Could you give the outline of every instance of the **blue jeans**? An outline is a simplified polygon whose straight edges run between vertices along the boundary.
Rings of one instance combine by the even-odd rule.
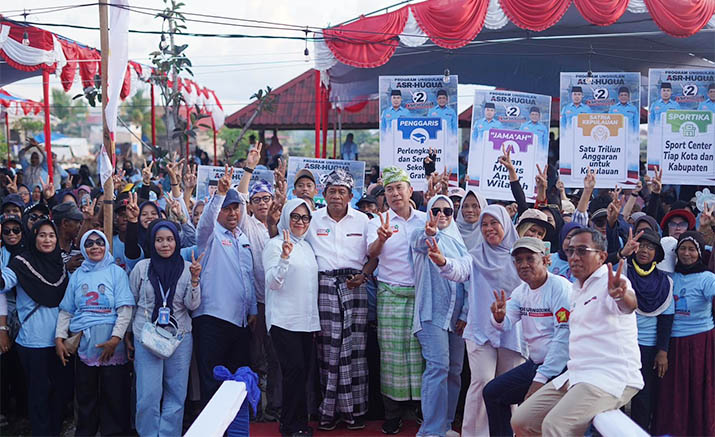
[[[136,378],[137,404],[136,425],[137,433],[143,437],[150,436],[175,436],[182,435],[182,428],[184,404],[187,393],[187,388],[193,341],[191,333],[184,334],[184,338],[171,357],[165,360],[160,359],[142,345],[138,337],[140,333],[135,336],[135,359],[134,363]]]
[[[488,383],[483,390],[483,396],[489,421],[489,429],[491,437],[512,436],[513,434],[510,423],[511,419],[511,405],[518,404],[523,402],[539,366],[530,360],[529,360],[507,372],[498,376]]]
[[[422,329],[415,334],[421,346],[423,357],[427,363],[422,377],[421,396],[422,411],[424,420],[417,434],[419,436],[444,436],[451,427],[451,423],[454,419],[458,399],[460,391],[461,375],[465,347],[464,340],[454,332],[449,332],[429,322],[422,322]]]

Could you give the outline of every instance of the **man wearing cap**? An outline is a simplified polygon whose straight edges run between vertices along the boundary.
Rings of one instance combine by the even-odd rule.
[[[293,193],[295,197],[305,200],[311,207],[311,210],[315,211],[316,209],[314,199],[318,192],[317,191],[315,177],[310,169],[303,168],[298,171],[295,176]]]
[[[411,115],[409,110],[401,106],[402,102],[402,94],[400,90],[394,89],[390,92],[391,107],[384,110],[381,117],[381,128],[383,132],[390,131],[392,128],[392,121],[402,117],[408,117]]]
[[[456,221],[461,202],[466,194],[466,192],[463,188],[459,187],[448,187],[448,196],[453,203],[453,209],[454,211],[453,216]]]
[[[478,121],[474,130],[474,140],[480,140],[483,134],[490,129],[494,128],[503,129],[503,124],[499,120],[495,118],[496,112],[495,104],[491,102],[486,102],[484,105],[484,118]]]
[[[278,418],[278,412],[281,406],[281,376],[279,364],[266,330],[265,313],[265,271],[263,265],[263,250],[271,235],[267,219],[274,200],[272,184],[262,179],[256,181],[253,186],[249,188],[255,166],[259,163],[262,145],[258,144],[255,148],[248,151],[244,166],[244,172],[237,188],[238,194],[241,200],[238,227],[249,240],[253,262],[253,278],[255,287],[257,306],[257,319],[252,331],[250,345],[252,369],[259,375],[259,386],[267,399],[266,410],[262,412],[265,418]],[[273,235],[277,235],[278,231],[274,224]]]
[[[566,371],[540,388],[523,402],[512,415],[511,424],[516,435],[578,436],[584,434],[594,416],[602,412],[619,408],[627,403],[644,386],[640,370],[640,353],[637,341],[637,327],[635,311],[637,306],[636,295],[628,279],[622,273],[623,261],[614,274],[611,264],[604,265],[607,256],[605,239],[599,232],[589,228],[581,228],[573,231],[566,253],[572,273],[576,280],[572,285],[570,300],[569,329],[569,358]]]
[[[709,84],[707,93],[708,99],[704,101],[698,106],[698,110],[702,110],[709,111],[715,113],[715,82]]]
[[[369,220],[366,215],[351,207],[353,180],[351,174],[342,169],[336,169],[327,175],[323,194],[327,204],[326,208],[315,211],[306,238],[314,250],[319,270],[319,283],[318,302],[321,329],[318,333],[318,356],[323,399],[319,409],[320,419],[319,430],[333,430],[339,420],[345,421],[350,429],[360,429],[364,427],[363,417],[367,410],[368,393],[367,389],[368,377],[366,350],[368,304],[365,282],[374,269],[374,262],[368,264],[366,238]]]
[[[114,228],[117,233],[113,236],[112,245],[112,254],[116,264],[121,267],[129,274],[133,268],[143,257],[143,255],[133,260],[125,255],[125,243],[128,221],[126,208],[130,193],[124,192],[119,194],[114,202]]]
[[[415,297],[415,274],[410,259],[409,236],[413,230],[424,228],[426,218],[425,213],[411,208],[409,201],[413,192],[408,174],[403,169],[396,167],[387,167],[382,170],[385,189],[385,197],[390,210],[370,222],[368,237],[368,257],[379,259],[377,308],[378,340],[381,352],[381,388],[385,409],[385,421],[381,430],[387,434],[395,434],[402,428],[401,416],[404,408],[415,404],[404,401],[419,401],[421,397],[421,378],[424,367],[419,342],[412,332]]]
[[[359,211],[360,211],[367,215],[368,218],[372,219],[378,210],[377,201],[373,195],[365,194],[357,203],[356,205]]]
[[[216,194],[207,202],[197,228],[197,257],[203,252],[201,287],[202,293],[200,306],[192,314],[202,404],[206,404],[220,385],[213,377],[213,368],[218,365],[223,365],[233,372],[238,368],[249,364],[249,327],[255,324],[257,311],[256,296],[254,286],[253,265],[250,243],[247,237],[239,228],[242,201],[237,191],[230,189],[233,168],[226,165],[224,176],[219,180]]]
[[[609,113],[617,113],[623,115],[631,126],[633,132],[638,132],[640,121],[640,112],[638,108],[630,102],[630,92],[629,88],[625,86],[621,86],[618,90],[618,98],[619,102],[613,105],[609,109]]]
[[[442,89],[437,91],[437,102],[438,106],[432,109],[428,113],[430,117],[438,117],[444,119],[444,129],[448,130],[451,132],[456,132],[457,128],[457,114],[451,107],[447,106],[448,102],[448,95],[446,91]]]
[[[538,139],[539,148],[540,147],[548,148],[548,129],[541,121],[541,114],[538,106],[530,107],[529,120],[521,125],[519,129],[525,131],[532,132]]]
[[[82,263],[84,259],[81,253],[80,248],[76,245],[84,217],[82,213],[74,202],[66,202],[55,206],[52,210],[52,218],[57,230],[57,243],[60,247],[63,260],[67,269],[70,273],[74,272]]]
[[[562,108],[561,115],[561,126],[565,127],[571,124],[571,119],[581,113],[590,113],[592,112],[589,106],[583,103],[583,91],[581,86],[573,86],[571,90],[571,102],[567,104]]]
[[[25,208],[25,204],[22,200],[21,196],[17,194],[10,194],[5,196],[0,207],[2,214],[9,215],[13,215],[22,216],[22,212]]]
[[[649,118],[651,122],[655,122],[659,124],[661,120],[661,114],[666,112],[668,110],[674,110],[681,109],[679,104],[671,98],[672,96],[672,86],[670,82],[662,82],[660,88],[660,98],[651,104],[649,111]]]
[[[508,301],[503,291],[494,291],[495,299],[491,306],[491,324],[500,331],[509,331],[521,320],[522,340],[528,345],[529,357],[526,362],[498,376],[485,386],[483,395],[489,420],[489,429],[492,436],[513,436],[510,424],[512,405],[519,404],[564,370],[568,359],[569,320],[571,283],[566,279],[548,272],[549,253],[543,241],[532,237],[522,237],[515,242],[511,250],[511,255],[519,277],[524,282],[513,290]]]

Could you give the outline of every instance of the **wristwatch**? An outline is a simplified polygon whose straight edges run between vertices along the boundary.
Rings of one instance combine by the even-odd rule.
[[[254,168],[246,167],[242,168],[247,172],[252,174],[254,172]]]

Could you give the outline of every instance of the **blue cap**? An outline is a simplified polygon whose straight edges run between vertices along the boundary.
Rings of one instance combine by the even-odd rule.
[[[243,202],[240,198],[237,191],[233,189],[229,189],[222,205],[222,208],[225,208],[233,204],[243,204]]]

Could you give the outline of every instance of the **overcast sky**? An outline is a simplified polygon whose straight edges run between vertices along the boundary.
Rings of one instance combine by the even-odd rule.
[[[307,62],[303,54],[304,42],[282,39],[235,39],[192,37],[179,37],[177,43],[188,43],[187,55],[193,61],[195,78],[198,84],[215,90],[228,115],[247,104],[255,91],[268,85],[275,88],[312,67],[313,50],[310,43],[311,60]],[[207,0],[183,0],[186,4],[184,11],[218,16],[322,27],[342,22],[377,9],[395,4],[398,0]],[[92,6],[42,14],[41,8],[86,3],[81,1],[16,0],[2,3],[0,13],[12,19],[22,20],[17,11],[26,8],[30,14],[26,20],[39,23],[72,24],[96,27],[99,23],[98,6]],[[259,34],[302,36],[302,32],[283,32],[272,30],[189,22],[188,32]],[[148,53],[157,49],[159,35],[129,34],[129,59],[150,65]],[[41,25],[41,27],[99,49],[99,31],[74,29]],[[6,86],[7,90],[21,96],[38,100],[42,98],[41,78],[37,77]],[[161,30],[161,19],[132,12],[130,19],[130,29]],[[130,0],[130,6],[164,8],[164,3],[160,0]],[[82,92],[77,75],[71,95]],[[52,87],[60,88],[59,78],[52,76]],[[211,18],[188,17],[207,21]]]

